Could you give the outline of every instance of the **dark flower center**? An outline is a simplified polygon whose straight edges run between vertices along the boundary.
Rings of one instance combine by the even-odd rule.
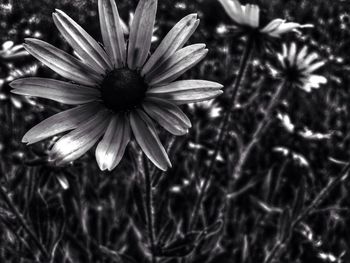
[[[293,82],[298,82],[304,77],[301,71],[295,66],[290,66],[286,68],[284,72],[284,77],[288,80],[286,81]]]
[[[106,107],[117,112],[122,111],[130,110],[140,105],[143,100],[145,96],[146,91],[148,87],[141,76],[136,72],[125,68],[123,69],[115,69],[107,74],[101,85],[101,90],[102,98],[104,102]]]

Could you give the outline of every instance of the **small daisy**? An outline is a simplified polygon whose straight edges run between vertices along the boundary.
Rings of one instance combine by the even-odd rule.
[[[278,54],[278,59],[282,68],[281,73],[282,77],[288,81],[289,83],[302,89],[307,92],[311,92],[312,88],[316,89],[320,87],[321,84],[327,84],[327,79],[323,76],[312,73],[326,64],[324,61],[318,61],[318,55],[315,53],[308,54],[307,46],[304,46],[298,53],[296,43],[292,42],[289,48],[284,43],[282,54]]]
[[[249,4],[245,5],[241,5],[238,0],[218,0],[224,8],[226,12],[234,22],[241,26],[251,28],[249,29],[258,30],[260,33],[269,35],[270,37],[277,38],[286,33],[302,28],[309,27],[313,27],[310,24],[304,25],[292,22],[287,22],[282,19],[275,19],[263,27],[260,24],[260,9],[257,5]]]
[[[172,165],[159,139],[154,121],[174,135],[185,135],[191,126],[190,121],[178,105],[211,99],[221,94],[222,84],[203,80],[175,80],[203,59],[207,53],[204,44],[195,44],[182,48],[199,24],[196,13],[186,16],[173,27],[149,58],[149,54],[157,7],[157,0],[140,0],[130,29],[128,43],[126,43],[115,0],[99,0],[98,4],[101,29],[104,49],[87,32],[62,11],[58,10],[53,14],[54,21],[60,32],[78,55],[79,60],[47,43],[37,39],[26,39],[25,47],[28,52],[70,82],[41,78],[31,78],[19,79],[11,83],[14,93],[45,98],[76,106],[52,116],[29,130],[24,136],[22,141],[29,144],[35,143],[57,134],[69,131],[56,142],[50,151],[50,159],[59,165],[76,160],[98,143],[95,153],[100,170],[112,170],[118,165],[131,138],[132,134],[143,151],[158,168],[165,170]]]

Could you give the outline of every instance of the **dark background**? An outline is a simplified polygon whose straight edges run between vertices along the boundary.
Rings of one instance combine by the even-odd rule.
[[[202,21],[189,43],[206,43],[209,50],[208,56],[196,67],[182,77],[214,80],[225,85],[225,93],[213,102],[183,107],[193,123],[193,127],[187,136],[176,138],[170,152],[173,168],[162,176],[155,190],[155,205],[156,231],[164,240],[159,249],[162,254],[158,262],[179,262],[178,257],[193,252],[189,262],[263,262],[267,254],[278,242],[291,220],[292,215],[308,206],[349,159],[350,102],[349,95],[350,0],[269,0],[253,1],[262,8],[262,24],[277,18],[316,25],[314,29],[304,29],[304,35],[290,34],[281,39],[286,42],[294,41],[306,45],[328,63],[319,71],[328,78],[328,83],[317,90],[308,93],[300,89],[290,89],[285,92],[283,100],[277,108],[270,126],[248,159],[241,178],[233,183],[234,198],[226,199],[226,192],[237,157],[238,142],[248,142],[278,82],[271,76],[270,65],[274,65],[276,51],[264,51],[255,54],[239,98],[239,106],[234,109],[228,134],[214,172],[214,178],[206,197],[200,222],[196,227],[197,232],[207,228],[206,236],[197,244],[186,232],[201,178],[213,151],[221,117],[229,102],[230,84],[236,75],[245,40],[228,32],[219,33],[223,25],[232,26],[232,23],[217,0],[176,1],[172,0],[159,0],[155,35],[161,40],[174,24],[187,14],[196,12]],[[147,238],[144,213],[142,205],[144,184],[137,167],[138,149],[132,143],[121,163],[113,172],[100,172],[95,161],[93,151],[66,167],[54,167],[46,162],[46,152],[57,137],[28,147],[21,143],[21,138],[27,130],[45,118],[66,107],[50,101],[13,95],[8,84],[14,77],[35,76],[61,78],[29,56],[12,59],[0,57],[0,180],[2,189],[13,202],[48,251],[55,251],[53,262],[147,262]],[[291,230],[292,236],[274,262],[350,262],[349,182],[345,179],[299,224]],[[37,37],[66,51],[73,52],[55,28],[51,15],[57,7],[64,11],[87,30],[96,39],[101,41],[97,10],[97,1],[39,0],[0,0],[0,44],[10,40],[20,45],[26,37]],[[7,204],[0,199],[0,262],[34,262],[33,255],[40,257],[40,251],[23,229]],[[117,0],[120,16],[128,23],[129,13],[135,9],[137,1]],[[289,117],[296,128],[289,132],[279,118],[281,114]],[[172,137],[160,130],[162,141],[173,141]],[[279,52],[281,40],[273,47]],[[27,241],[28,247],[20,242],[21,238]],[[308,135],[301,133],[307,129]],[[153,51],[159,40],[152,47]]]

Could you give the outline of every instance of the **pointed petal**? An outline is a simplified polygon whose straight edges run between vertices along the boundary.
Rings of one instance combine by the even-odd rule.
[[[319,58],[318,54],[316,53],[312,53],[308,55],[303,59],[305,60],[301,60],[298,66],[300,70],[301,69],[305,69],[309,67],[311,63],[312,63]]]
[[[13,81],[10,85],[13,89],[11,92],[17,94],[38,97],[49,99],[60,102],[65,104],[69,104],[74,105],[84,104],[88,102],[96,101],[100,95],[100,91],[96,89],[56,80],[52,79],[42,78],[37,78],[33,77],[31,78],[24,78]]]
[[[157,0],[140,0],[136,9],[134,18],[131,26],[130,33],[128,51],[128,65],[130,69],[134,69],[139,68],[143,65],[147,58],[150,49],[154,26],[157,7]]]
[[[53,136],[60,133],[68,131],[74,129],[83,122],[95,115],[97,111],[101,109],[101,105],[97,103],[90,103],[80,106],[61,112],[50,117],[41,122],[32,128],[23,136],[22,141],[23,143],[32,144]]]
[[[300,51],[297,56],[297,63],[299,64],[305,57],[307,53],[307,48],[308,50],[307,46],[304,46]]]
[[[98,0],[100,26],[103,40],[107,53],[111,59],[116,68],[120,68],[125,66],[126,58],[126,48],[124,36],[123,23],[119,15],[115,0]]]
[[[262,29],[261,30],[262,33],[268,33],[272,32],[278,28],[281,24],[285,22],[285,20],[281,19],[275,19],[273,20],[269,23]]]
[[[283,68],[285,68],[286,67],[285,58],[283,55],[278,53],[277,56],[278,59]]]
[[[275,30],[271,31],[270,30],[270,35],[274,37],[278,37],[283,34],[288,33],[292,31],[295,31],[296,29],[313,27],[314,26],[309,24],[303,25],[302,25],[298,23],[292,22],[289,22],[285,23],[281,23]]]
[[[106,70],[112,69],[112,65],[107,55],[100,45],[79,25],[72,19],[61,10],[56,9],[56,13],[53,13],[53,18],[56,26],[67,41],[81,58],[91,67],[99,73],[104,74]]]
[[[147,91],[147,96],[160,98],[165,99],[173,103],[178,104],[183,104],[202,101],[207,100],[214,98],[223,93],[221,89],[223,87],[221,84],[214,82],[202,80],[181,80],[179,81],[173,82],[167,85],[158,87],[152,88]]]
[[[190,14],[178,22],[169,32],[146,63],[142,70],[141,75],[147,74],[155,69],[184,45],[196,29],[198,27],[199,21],[197,18],[197,14]]]
[[[311,73],[315,71],[325,65],[325,62],[323,61],[319,61],[321,62],[318,62],[308,66],[309,67],[305,68],[305,72],[310,73]]]
[[[97,73],[80,61],[72,56],[62,51],[47,43],[40,40],[34,39],[26,39],[26,43],[24,46],[28,52],[40,61],[50,68],[63,77],[81,84],[88,86],[94,86],[102,80],[102,76]]]
[[[98,140],[103,134],[106,130],[110,119],[110,112],[105,110],[101,110],[88,120],[80,125],[74,130],[60,138],[54,145],[49,154],[50,158],[49,159],[57,165],[61,165],[65,163],[73,161],[77,159],[87,152]]]
[[[150,75],[146,76],[146,81],[152,86],[156,85],[160,85],[168,83],[176,79],[186,71],[194,66],[202,60],[206,55],[208,51],[203,44],[194,44],[181,49],[176,52],[161,65],[158,70],[154,71],[154,73]]]
[[[122,158],[124,154],[126,147],[130,140],[130,126],[128,118],[121,114],[120,115],[112,117],[107,129],[103,138],[99,143],[96,149],[95,153],[97,162],[101,170],[105,170],[107,169],[110,171],[114,169],[118,165]]]
[[[312,53],[306,57],[304,61],[304,63],[308,65],[312,63],[314,61],[320,57],[315,53]]]
[[[143,107],[147,114],[161,125],[165,129],[169,132],[175,135],[183,135],[187,133],[189,128],[191,127],[191,123],[187,116],[183,112],[179,107],[165,100],[158,98],[146,98],[143,103]]]
[[[151,161],[161,170],[166,171],[171,165],[169,158],[166,152],[159,139],[155,128],[151,119],[141,110],[135,110],[130,113],[130,122],[133,133],[136,140],[140,146],[142,150]]]

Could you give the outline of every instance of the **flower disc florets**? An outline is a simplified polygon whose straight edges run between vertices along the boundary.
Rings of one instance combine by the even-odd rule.
[[[281,75],[284,79],[290,83],[300,83],[301,81],[301,79],[305,78],[305,76],[302,72],[302,71],[297,68],[297,66],[293,65],[287,65],[289,64],[287,60],[286,62],[287,66],[285,68],[282,72]]]
[[[103,81],[101,85],[101,96],[103,100],[106,107],[116,112],[130,110],[138,107],[142,102],[145,96],[148,87],[141,76],[135,71],[125,68],[121,69],[115,69],[107,74]]]

